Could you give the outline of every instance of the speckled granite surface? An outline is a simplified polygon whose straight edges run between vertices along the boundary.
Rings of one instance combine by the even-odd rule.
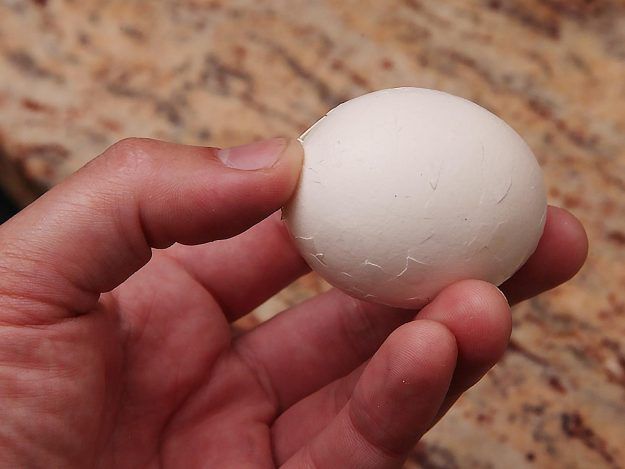
[[[439,88],[474,100],[504,118],[529,141],[545,170],[551,202],[572,209],[587,226],[592,246],[587,266],[571,283],[516,308],[512,345],[506,357],[416,448],[407,467],[442,468],[468,467],[625,468],[625,101],[625,3],[620,0],[507,0],[280,1],[126,0],[50,1],[0,0],[0,180],[23,202],[63,178],[114,141],[126,136],[149,136],[197,144],[230,145],[269,135],[297,135],[335,104],[366,91],[393,86],[418,86]],[[309,276],[259,309],[262,318],[325,287],[315,276]]]

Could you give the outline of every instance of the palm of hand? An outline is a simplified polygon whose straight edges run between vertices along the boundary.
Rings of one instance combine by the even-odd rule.
[[[47,409],[50,424],[58,429],[55,442],[31,440],[33,455],[39,454],[42,445],[48,454],[62,455],[65,460],[57,462],[64,466],[86,467],[98,464],[102,467],[231,467],[235,466],[272,467],[271,426],[278,413],[276,400],[261,383],[257,371],[232,339],[230,326],[219,305],[177,262],[164,255],[158,255],[149,265],[115,291],[103,297],[99,311],[47,327],[45,344],[34,345],[28,368],[39,370],[21,378],[15,370],[17,382],[28,379],[33,384],[27,407],[34,409]]]

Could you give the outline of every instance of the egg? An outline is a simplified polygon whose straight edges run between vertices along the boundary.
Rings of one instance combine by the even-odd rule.
[[[480,279],[499,285],[514,274],[534,251],[544,228],[547,204],[542,172],[531,150],[521,137],[501,119],[471,101],[435,90],[415,88],[398,88],[378,91],[355,98],[334,108],[300,137],[305,153],[303,169],[295,193],[283,210],[283,217],[303,257],[327,282],[357,298],[401,308],[419,308],[426,304],[448,285],[463,279]]]

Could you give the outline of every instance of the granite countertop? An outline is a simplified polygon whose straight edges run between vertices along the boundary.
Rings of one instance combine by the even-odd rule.
[[[530,143],[545,171],[550,202],[571,209],[586,225],[591,243],[589,262],[572,282],[515,308],[513,340],[505,359],[457,405],[415,449],[407,466],[429,468],[479,467],[608,468],[625,467],[625,163],[625,3],[621,0],[511,0],[273,1],[235,0],[97,1],[0,0],[0,179],[22,204],[71,173],[116,140],[129,136],[148,136],[194,144],[231,145],[273,135],[296,136],[330,108],[348,98],[379,88],[410,86],[438,88],[474,100],[507,120]],[[327,287],[311,274],[260,307],[255,316],[260,319]]]

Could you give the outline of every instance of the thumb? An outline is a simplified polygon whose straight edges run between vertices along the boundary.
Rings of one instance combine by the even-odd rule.
[[[50,191],[0,228],[0,322],[31,324],[51,322],[73,314],[80,314],[94,309],[101,293],[112,290],[147,262],[151,256],[151,248],[164,248],[174,243],[198,244],[238,234],[270,215],[286,202],[296,186],[303,157],[301,145],[296,140],[274,139],[225,150],[180,145],[145,139],[126,139],[114,145],[74,175]]]

